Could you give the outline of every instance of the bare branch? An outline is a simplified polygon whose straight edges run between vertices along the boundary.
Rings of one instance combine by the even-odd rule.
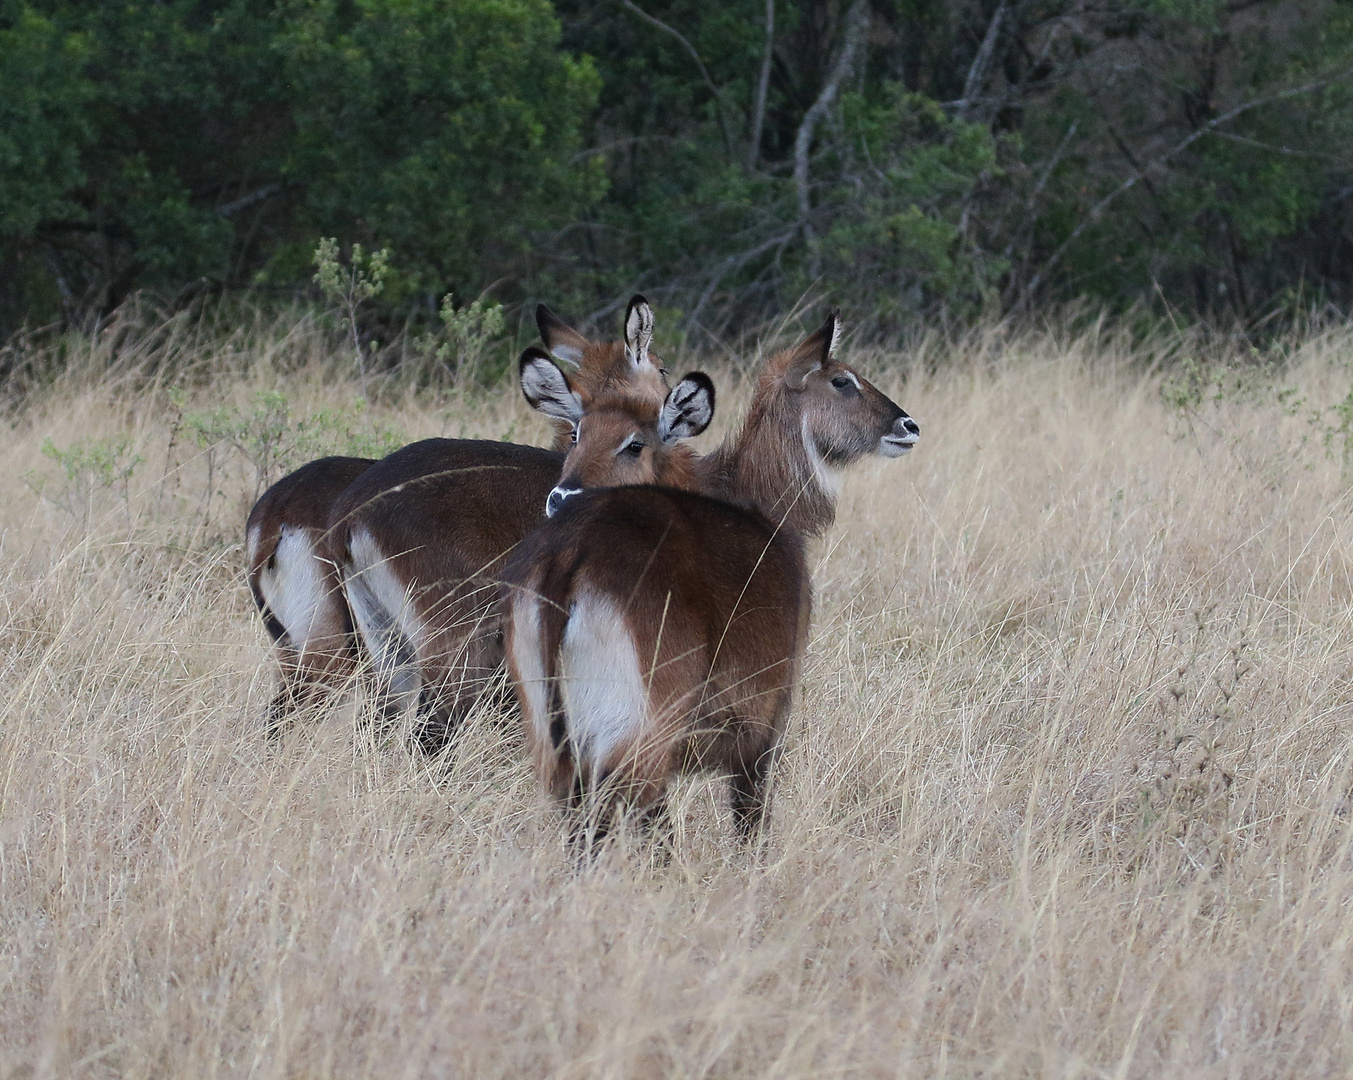
[[[240,198],[216,208],[216,213],[223,217],[229,217],[241,210],[267,199],[281,191],[284,186],[280,183],[271,183]]]
[[[1353,67],[1333,77],[1314,81],[1296,87],[1292,87],[1242,103],[1196,129],[1168,150],[1137,169],[1116,188],[1094,205],[1086,216],[1057,248],[1030,281],[1015,308],[1026,307],[1050,272],[1059,263],[1073,243],[1093,224],[1097,222],[1108,207],[1145,177],[1147,173],[1158,169],[1202,138],[1248,111],[1281,100],[1309,93],[1353,76]]]
[[[799,225],[810,245],[815,245],[816,237],[810,220],[811,206],[809,195],[809,154],[816,128],[832,107],[842,82],[848,77],[864,38],[869,16],[867,0],[854,0],[846,16],[845,37],[841,52],[818,97],[805,114],[796,135],[794,153],[794,174],[799,214]],[[815,254],[811,276],[817,276]]]
[[[1345,156],[1309,150],[1300,150],[1268,143],[1229,132],[1214,131],[1209,133],[1215,137],[1245,145],[1280,155],[1320,159],[1334,162],[1346,166],[1350,160]]]
[[[985,85],[991,64],[993,60],[1002,22],[1006,13],[1008,0],[1000,0],[991,20],[965,81],[962,99],[958,104],[958,117],[965,120],[970,113],[972,107]]]
[[[1053,154],[1047,163],[1042,175],[1037,182],[1026,203],[1026,211],[1031,211],[1045,188],[1057,166],[1061,161],[1079,127],[1079,120],[1073,120]]]
[[[712,297],[718,286],[728,275],[770,249],[789,243],[799,231],[797,227],[764,241],[747,250],[728,257],[720,264],[712,275],[688,319],[691,324],[695,323],[704,307]]]
[[[753,110],[753,121],[748,156],[748,170],[755,169],[759,159],[773,55],[775,12],[775,0],[766,0],[765,43],[762,61]]]
[[[641,9],[631,0],[619,0],[624,7],[651,25],[672,36],[684,47],[697,66],[703,79],[714,98],[715,108],[727,153],[732,154],[732,142],[723,113],[723,98],[697,51],[687,38],[671,26]]]

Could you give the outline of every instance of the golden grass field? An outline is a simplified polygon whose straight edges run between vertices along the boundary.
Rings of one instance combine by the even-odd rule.
[[[0,526],[0,1077],[1316,1077],[1353,1072],[1353,523],[1337,413],[1353,374],[1353,334],[1335,330],[1291,345],[1286,361],[1246,367],[1190,411],[1166,403],[1179,380],[1106,331],[986,332],[901,353],[845,352],[922,423],[918,450],[850,473],[836,527],[814,550],[814,627],[763,850],[737,848],[714,781],[682,783],[675,857],[664,867],[627,839],[582,872],[569,859],[559,818],[539,801],[510,721],[492,713],[474,718],[449,763],[418,760],[401,740],[358,735],[353,700],[302,720],[279,746],[262,734],[276,673],[243,580],[242,525],[260,473],[237,449],[202,447],[206,411],[258,409],[260,391],[282,391],[311,448],[388,424],[408,439],[437,434],[546,439],[510,381],[475,397],[389,388],[360,413],[358,384],[320,330],[298,317],[219,336],[181,321],[72,341],[66,375],[48,378],[42,349],[16,356],[34,389],[8,406]],[[737,414],[750,355],[710,358],[725,427]]]

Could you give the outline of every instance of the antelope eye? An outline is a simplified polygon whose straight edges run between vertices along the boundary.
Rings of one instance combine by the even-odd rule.
[[[851,380],[846,376],[842,375],[838,375],[831,380],[831,385],[838,390],[843,390],[853,385]]]
[[[636,439],[628,443],[624,449],[628,453],[632,456],[637,457],[641,454],[646,445],[642,440]]]
[[[579,436],[578,428],[576,426],[571,429],[570,438],[571,443],[577,444]]]

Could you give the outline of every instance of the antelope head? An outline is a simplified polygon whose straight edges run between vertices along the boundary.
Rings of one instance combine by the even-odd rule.
[[[714,415],[714,387],[709,377],[697,371],[687,375],[660,401],[622,389],[606,392],[587,405],[562,371],[544,353],[528,351],[521,359],[522,390],[533,406],[550,417],[567,422],[572,426],[572,443],[565,460],[561,480],[547,498],[546,513],[552,517],[570,496],[586,488],[650,484],[688,488],[695,487],[695,455],[681,442],[706,430]]]
[[[619,341],[591,341],[565,323],[544,304],[539,304],[536,311],[537,326],[548,353],[572,370],[571,384],[587,403],[610,387],[626,386],[660,401],[667,391],[666,372],[660,359],[651,353],[654,319],[652,309],[643,296],[637,294],[629,301],[624,322],[624,338]]]
[[[804,447],[814,464],[834,471],[875,453],[885,457],[898,457],[910,450],[919,439],[920,426],[902,409],[853,368],[833,356],[840,336],[839,310],[833,309],[822,327],[789,352],[781,378],[787,397],[797,405]]]

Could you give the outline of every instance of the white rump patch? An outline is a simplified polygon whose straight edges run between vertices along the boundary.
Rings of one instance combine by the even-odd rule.
[[[511,611],[511,638],[508,644],[512,666],[524,699],[526,723],[534,730],[539,744],[542,748],[551,746],[549,728],[549,689],[547,681],[547,666],[541,639],[540,599],[520,591],[513,600]]]
[[[302,654],[315,632],[334,625],[334,601],[315,550],[310,530],[282,526],[271,569],[263,566],[259,578],[260,591],[269,609],[285,630],[291,646]],[[256,553],[258,536],[251,536],[250,544]]]
[[[643,730],[647,717],[647,699],[638,656],[622,613],[610,599],[582,589],[577,597],[567,624],[561,648],[560,666],[563,699],[569,734],[578,754],[578,764],[589,774],[604,766],[615,749]]]
[[[804,449],[812,468],[817,485],[834,501],[839,498],[842,487],[842,479],[840,473],[829,465],[822,457],[817,447],[815,439],[809,429],[809,417],[804,413],[801,422],[801,433]]]
[[[374,660],[379,677],[397,694],[409,693],[417,689],[420,680],[417,671],[417,647],[424,637],[424,629],[413,608],[407,589],[370,533],[360,529],[353,535],[350,545],[350,560],[344,572],[344,587],[358,632]]]

